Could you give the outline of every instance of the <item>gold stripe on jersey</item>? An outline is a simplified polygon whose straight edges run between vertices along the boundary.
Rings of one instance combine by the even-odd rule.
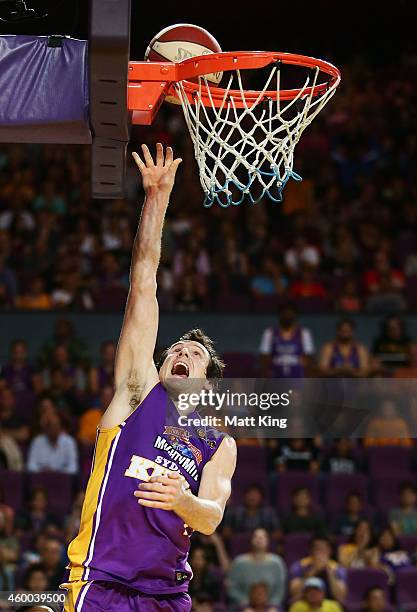
[[[82,581],[77,581],[66,583],[60,585],[60,589],[65,589],[67,592],[63,612],[76,612],[76,607],[77,603],[80,593],[81,589],[91,581]]]
[[[68,555],[71,569],[69,579],[71,581],[80,579],[83,573],[83,564],[86,560],[88,553],[90,544],[93,534],[94,516],[98,506],[100,489],[104,479],[111,445],[120,430],[120,426],[116,426],[110,429],[100,429],[98,435],[96,445],[93,471],[88,482],[85,499],[82,511],[79,532],[75,539],[71,542],[68,548]]]

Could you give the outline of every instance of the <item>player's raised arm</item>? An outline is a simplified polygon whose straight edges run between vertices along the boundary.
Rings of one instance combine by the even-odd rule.
[[[156,276],[160,258],[162,229],[164,220],[180,159],[174,160],[172,148],[168,147],[165,156],[162,144],[158,143],[156,149],[156,157],[155,162],[146,145],[142,145],[143,161],[136,152],[133,156],[141,173],[145,197],[142,213],[133,247],[130,275],[130,288],[120,337],[117,350],[115,368],[115,395],[101,422],[101,428],[113,427],[125,419],[158,380],[158,375],[153,361],[153,357],[158,327],[158,306],[156,296]]]

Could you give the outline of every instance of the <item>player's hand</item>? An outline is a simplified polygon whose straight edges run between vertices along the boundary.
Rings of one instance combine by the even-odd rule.
[[[169,472],[167,476],[159,476],[151,477],[148,482],[140,483],[134,494],[138,499],[138,503],[143,506],[173,511],[177,511],[186,506],[190,495],[189,484],[182,475],[177,472]]]
[[[173,151],[171,147],[167,147],[164,155],[164,147],[161,143],[157,143],[156,148],[156,159],[154,160],[146,144],[142,144],[143,161],[136,151],[132,155],[142,175],[143,186],[145,193],[154,195],[159,194],[169,196],[174,185],[177,170],[182,160],[173,158]]]

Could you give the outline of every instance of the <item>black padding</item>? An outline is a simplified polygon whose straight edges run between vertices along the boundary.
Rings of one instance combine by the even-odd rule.
[[[91,0],[89,65],[90,71],[90,122],[93,135],[92,168],[92,181],[93,197],[98,198],[121,197],[125,196],[125,177],[126,151],[130,130],[130,114],[127,109],[128,69],[130,48],[131,0]]]
[[[93,142],[92,155],[92,189],[93,197],[98,198],[116,198],[123,197],[124,193],[124,181],[126,166],[126,158],[127,142],[119,141],[112,139],[104,139],[95,137]]]

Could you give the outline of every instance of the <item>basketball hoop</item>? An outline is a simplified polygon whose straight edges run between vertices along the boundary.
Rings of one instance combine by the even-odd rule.
[[[274,202],[282,202],[282,192],[289,179],[302,180],[293,169],[294,150],[303,132],[334,94],[340,81],[340,72],[335,66],[322,60],[296,54],[265,52],[227,52],[194,57],[178,63],[131,62],[129,78],[129,107],[133,112],[133,123],[149,123],[165,97],[181,104],[193,144],[201,182],[205,195],[204,206],[209,207],[216,201],[223,207],[241,204],[246,197],[253,204],[267,196]],[[283,71],[286,66],[303,72],[301,88],[285,88]],[[223,73],[224,87],[215,86],[205,75]],[[246,87],[251,84],[254,74],[265,81],[254,89]],[[265,68],[270,70],[265,77],[260,72]]]

